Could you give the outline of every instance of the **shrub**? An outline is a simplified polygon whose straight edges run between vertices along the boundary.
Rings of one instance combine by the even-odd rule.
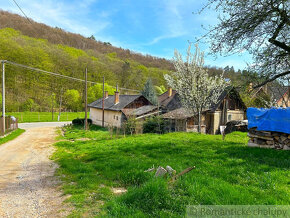
[[[155,116],[157,117],[151,117],[145,120],[145,122],[143,124],[143,133],[155,133],[162,134],[167,132],[168,121],[159,116]]]
[[[73,120],[72,119],[72,124],[75,125],[84,125],[85,121],[85,119],[83,118],[77,118]],[[92,125],[92,120],[91,119],[87,119],[88,123],[88,125]]]

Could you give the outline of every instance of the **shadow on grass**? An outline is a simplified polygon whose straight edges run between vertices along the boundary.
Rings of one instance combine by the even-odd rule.
[[[231,146],[233,147],[229,147],[223,148],[217,151],[218,154],[224,153],[228,155],[229,157],[242,159],[249,163],[256,165],[258,167],[261,165],[266,165],[270,167],[283,168],[290,168],[290,158],[289,160],[290,151],[284,150],[278,150],[261,148],[241,147]]]

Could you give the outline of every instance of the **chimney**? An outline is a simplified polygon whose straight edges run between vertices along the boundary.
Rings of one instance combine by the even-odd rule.
[[[266,84],[264,90],[265,93],[268,94],[268,84]]]
[[[249,91],[252,91],[253,89],[253,83],[250,83],[249,86]]]
[[[118,104],[119,102],[119,92],[117,90],[115,93],[115,102],[113,103]]]
[[[105,91],[104,95],[105,99],[108,98],[108,91]]]
[[[168,96],[171,97],[172,95],[172,88],[170,86],[168,89]]]

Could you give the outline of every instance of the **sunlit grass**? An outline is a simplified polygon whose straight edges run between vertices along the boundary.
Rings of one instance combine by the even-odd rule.
[[[14,139],[20,135],[24,132],[26,131],[22,129],[17,129],[15,130],[7,135],[7,136],[0,138],[0,145],[5,143]]]
[[[73,196],[68,201],[74,205],[76,209],[72,215],[90,214],[88,216],[107,216],[126,217],[130,216],[139,217],[154,217],[183,216],[187,205],[194,204],[210,204],[217,205],[248,204],[252,205],[261,204],[277,205],[278,204],[290,204],[289,173],[290,162],[289,151],[249,148],[246,144],[248,139],[245,133],[235,132],[227,135],[224,142],[220,135],[201,135],[193,133],[172,133],[163,135],[149,134],[125,137],[121,136],[111,138],[110,134],[103,129],[96,127],[91,131],[86,132],[79,128],[68,127],[64,138],[72,141],[61,141],[56,144],[57,150],[53,157],[61,165],[58,173],[64,180],[64,192]],[[196,166],[196,169],[181,177],[172,186],[168,182],[168,178],[156,179],[153,173],[147,173],[143,171],[153,166],[157,167],[169,165],[179,172],[190,166]],[[121,196],[116,196],[110,191],[110,187],[127,187],[129,191]],[[88,141],[77,141],[81,138],[86,138]]]

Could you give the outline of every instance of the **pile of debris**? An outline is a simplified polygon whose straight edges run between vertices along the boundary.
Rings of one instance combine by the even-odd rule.
[[[230,121],[226,123],[226,127],[224,131],[225,134],[228,134],[235,131],[248,132],[248,120],[234,120]]]
[[[174,182],[175,181],[181,176],[189,172],[194,169],[195,169],[195,166],[191,167],[188,168],[184,170],[178,174],[176,174],[176,170],[175,170],[171,167],[170,166],[166,166],[166,168],[164,168],[161,166],[155,168],[153,164],[153,167],[146,170],[143,172],[150,172],[155,171],[155,177],[164,177],[169,176],[171,178],[170,182]]]
[[[248,135],[250,138],[249,143],[248,141],[248,146],[253,147],[268,148],[277,149],[290,150],[290,134],[278,132],[264,131],[259,131],[255,129],[257,128],[251,128],[249,131]]]

